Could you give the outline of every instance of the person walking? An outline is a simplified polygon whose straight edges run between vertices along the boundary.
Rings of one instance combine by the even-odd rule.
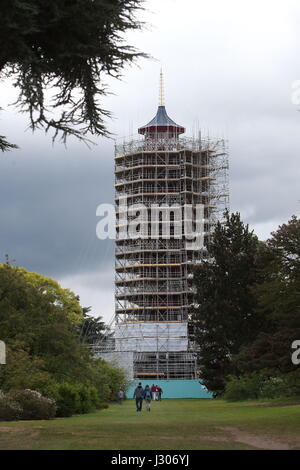
[[[144,398],[146,403],[146,407],[149,412],[150,412],[150,407],[153,396],[152,392],[149,386],[150,385],[146,385],[144,392]]]
[[[121,405],[123,401],[124,397],[124,392],[120,389],[118,393],[118,403]]]
[[[156,400],[156,387],[153,383],[151,388],[153,399],[154,400]]]
[[[135,398],[136,402],[136,410],[137,412],[142,410],[142,406],[144,395],[144,390],[141,383],[140,382],[136,388],[135,387],[133,398]]]
[[[163,391],[161,387],[159,385],[158,387],[158,401],[161,401],[161,396],[163,393]]]

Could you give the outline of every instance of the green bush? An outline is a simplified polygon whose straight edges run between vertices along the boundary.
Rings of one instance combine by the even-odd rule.
[[[56,415],[59,417],[68,417],[74,414],[81,414],[90,412],[96,409],[103,408],[99,399],[99,395],[96,388],[93,386],[84,384],[64,383],[52,385],[48,390],[48,394],[56,401],[57,409]]]
[[[260,395],[261,391],[262,381],[260,377],[256,373],[251,375],[238,377],[234,376],[229,376],[225,387],[225,391],[223,395],[223,399],[230,401],[240,401],[250,399],[258,399]]]
[[[269,399],[278,398],[286,396],[287,397],[289,392],[286,390],[285,381],[283,377],[279,377],[273,376],[275,377],[269,377],[264,379],[262,383],[260,394],[260,398],[265,398]]]
[[[51,395],[56,401],[57,409],[56,415],[59,417],[68,417],[76,413],[79,408],[80,404],[80,399],[78,391],[75,385],[67,383],[58,384],[54,386]]]
[[[0,421],[12,421],[20,419],[22,412],[22,407],[9,396],[0,391]]]
[[[27,389],[26,390],[18,391],[10,393],[9,396],[20,406],[21,410],[20,419],[25,420],[46,420],[54,418],[56,414],[56,405],[55,400],[42,396],[39,392]]]
[[[100,403],[97,391],[95,387],[93,386],[80,385],[79,387],[78,385],[79,402],[79,406],[77,410],[75,411],[78,413],[87,413],[97,408],[100,404]]]
[[[294,396],[300,397],[300,370],[298,369],[283,376],[283,391],[284,395],[281,396],[294,397],[296,397]]]
[[[103,409],[107,409],[109,407],[108,403],[103,402],[99,402],[99,404],[97,408],[98,410]]]
[[[223,398],[229,401],[238,401],[252,399],[273,399],[286,398],[298,396],[300,397],[300,375],[298,371],[293,372],[286,374],[279,375],[274,372],[273,374],[269,371],[263,371],[260,373],[247,374],[240,377],[232,376],[228,377]]]

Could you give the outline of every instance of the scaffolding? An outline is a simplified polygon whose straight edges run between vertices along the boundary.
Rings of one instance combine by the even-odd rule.
[[[228,154],[226,141],[206,138],[190,138],[182,137],[186,130],[174,122],[167,114],[163,101],[163,94],[161,89],[159,106],[155,117],[145,126],[138,128],[141,136],[115,145],[115,197],[116,219],[115,274],[115,322],[114,351],[109,350],[97,352],[104,357],[119,358],[119,364],[125,364],[133,379],[197,379],[197,350],[191,339],[190,319],[195,297],[193,282],[194,269],[207,255],[204,241],[210,238],[217,221],[221,221],[229,201],[228,178]],[[195,222],[194,217],[201,206],[201,230]],[[186,228],[187,224],[195,235],[195,241],[191,243]]]
[[[115,256],[116,290],[115,322],[116,326],[115,333],[116,351],[122,354],[129,351],[133,353],[133,373],[135,379],[197,379],[196,350],[189,337],[189,322],[194,299],[193,272],[195,266],[206,256],[204,247],[189,249],[184,235],[179,240],[172,236],[167,240],[161,236],[163,223],[162,219],[151,220],[151,229],[149,213],[152,206],[174,205],[195,207],[200,204],[204,207],[203,229],[205,238],[210,237],[217,221],[222,219],[225,208],[228,207],[228,154],[225,140],[193,139],[181,138],[168,135],[153,135],[143,140],[137,139],[117,145],[115,149],[115,196],[117,223],[117,234],[124,224],[124,209],[121,202],[125,200],[137,209],[148,208],[144,218],[139,217],[141,237],[125,237],[117,239]],[[150,236],[155,222],[160,227],[155,236]]]

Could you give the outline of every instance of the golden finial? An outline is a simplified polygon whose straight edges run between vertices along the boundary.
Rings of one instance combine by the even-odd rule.
[[[162,68],[161,67],[160,74],[160,85],[159,102],[159,106],[165,106],[164,97],[164,80]]]

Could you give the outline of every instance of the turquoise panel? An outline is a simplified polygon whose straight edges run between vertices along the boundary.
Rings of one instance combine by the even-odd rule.
[[[162,388],[163,392],[162,398],[208,398],[208,399],[212,398],[212,394],[202,385],[200,381],[196,380],[159,380],[154,382],[155,385],[158,385]],[[132,382],[130,387],[126,394],[129,399],[133,397],[134,390],[140,381],[144,387],[148,384],[151,388],[153,382],[145,380],[136,380]]]

